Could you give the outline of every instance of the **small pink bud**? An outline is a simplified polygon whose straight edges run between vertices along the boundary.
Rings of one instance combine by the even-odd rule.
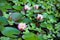
[[[37,16],[37,20],[43,20],[43,15],[39,14]]]
[[[32,8],[27,5],[25,5],[24,8],[26,10],[32,10],[30,9]]]
[[[34,5],[34,8],[37,9],[39,8],[39,5]]]
[[[27,26],[25,23],[19,23],[18,25],[18,29],[21,30],[25,30]]]

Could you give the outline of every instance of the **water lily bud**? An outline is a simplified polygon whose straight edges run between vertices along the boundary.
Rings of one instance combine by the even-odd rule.
[[[25,23],[19,23],[18,25],[18,29],[21,30],[25,30],[27,26]]]
[[[37,20],[43,20],[43,15],[39,14],[37,16]]]
[[[39,8],[39,5],[34,5],[34,8],[37,9]]]
[[[30,9],[32,8],[27,5],[25,5],[24,8],[26,10],[32,10]]]
[[[12,19],[12,17],[10,15],[8,19],[9,19],[10,22]]]

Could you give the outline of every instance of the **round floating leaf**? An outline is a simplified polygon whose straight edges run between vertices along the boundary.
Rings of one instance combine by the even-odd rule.
[[[0,40],[10,40],[10,38],[8,37],[1,37]]]
[[[17,10],[22,10],[23,7],[22,6],[14,5],[13,8]]]
[[[32,21],[28,18],[24,18],[23,22],[27,23],[31,23]]]
[[[22,37],[26,40],[38,40],[38,38],[35,34],[31,33],[28,33],[26,34]]]
[[[11,16],[12,20],[16,21],[20,19],[22,19],[22,14],[15,12],[17,13],[13,13],[9,16]]]
[[[4,28],[4,26],[0,25],[0,30],[1,32]]]
[[[5,28],[2,32],[3,35],[10,37],[18,37],[15,35],[17,35],[21,32],[15,28],[9,27],[5,27]]]
[[[4,17],[0,17],[0,25],[7,25],[8,23],[7,19]]]

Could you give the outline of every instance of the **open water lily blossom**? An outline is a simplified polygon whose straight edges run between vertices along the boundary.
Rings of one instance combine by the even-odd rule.
[[[39,5],[34,5],[34,8],[37,9],[39,8]]]
[[[43,15],[39,14],[37,16],[37,20],[43,20]]]
[[[18,25],[18,29],[21,30],[25,30],[27,26],[26,23],[19,23]]]
[[[32,8],[27,5],[25,5],[24,8],[26,10],[32,10],[30,9]]]

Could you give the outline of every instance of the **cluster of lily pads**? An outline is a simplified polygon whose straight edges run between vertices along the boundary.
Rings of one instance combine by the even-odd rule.
[[[0,0],[0,40],[60,40],[60,0]]]

